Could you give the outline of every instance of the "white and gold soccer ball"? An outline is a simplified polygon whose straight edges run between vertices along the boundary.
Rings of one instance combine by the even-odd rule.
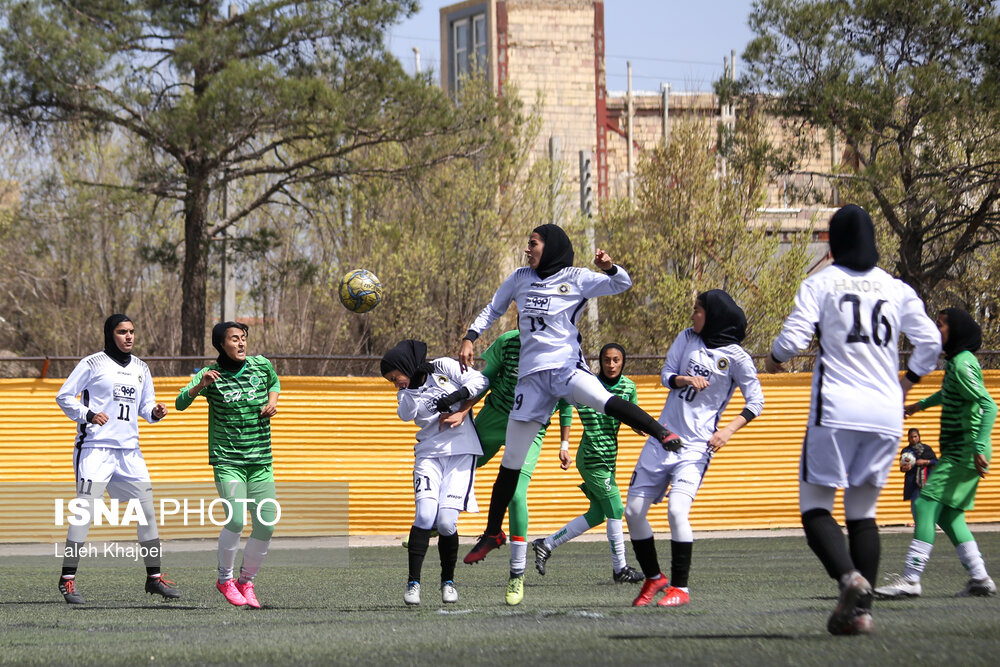
[[[365,313],[371,311],[381,303],[383,287],[378,278],[370,271],[363,269],[357,269],[348,272],[344,275],[339,284],[339,298],[344,307],[355,313]]]
[[[916,458],[914,454],[910,451],[906,451],[901,454],[900,461],[901,464],[908,464],[912,467],[916,462]]]

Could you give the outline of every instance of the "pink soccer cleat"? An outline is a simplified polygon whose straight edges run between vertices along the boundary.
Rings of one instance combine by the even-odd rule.
[[[245,600],[248,606],[255,609],[260,609],[261,606],[255,594],[253,581],[248,581],[244,584],[241,584],[239,580],[235,580],[235,587]]]
[[[229,603],[235,606],[244,606],[249,603],[237,587],[233,579],[229,579],[224,582],[218,581],[216,587],[223,595]]]

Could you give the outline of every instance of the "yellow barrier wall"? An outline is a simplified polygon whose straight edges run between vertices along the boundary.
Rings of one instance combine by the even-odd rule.
[[[279,413],[272,421],[275,475],[280,499],[283,484],[299,487],[307,482],[349,482],[350,534],[406,534],[412,521],[412,424],[403,424],[395,415],[395,391],[382,378],[283,377]],[[736,435],[713,460],[690,516],[695,530],[797,527],[797,465],[809,401],[810,374],[762,376],[766,401],[764,414]],[[0,480],[7,482],[65,482],[66,498],[72,497],[74,483],[72,469],[74,426],[58,408],[53,399],[63,380],[1,379],[0,384]],[[154,378],[158,398],[171,409],[166,419],[155,426],[141,422],[140,441],[154,484],[212,481],[206,445],[207,405],[200,397],[185,413],[173,409],[175,395],[189,378]],[[531,536],[553,531],[588,508],[576,469],[559,470],[557,429],[550,429],[529,493]],[[910,522],[909,505],[902,500],[902,475],[895,467],[880,501],[878,519],[884,525]],[[464,536],[481,533],[499,456],[477,474],[476,492],[483,514],[462,516],[459,529]],[[970,522],[1000,522],[1000,486],[993,475],[981,484],[975,510],[967,515]],[[643,440],[629,429],[622,428],[617,482],[624,493]],[[667,394],[655,376],[636,376],[640,405],[656,416]],[[906,425],[920,428],[925,441],[937,450],[938,408],[908,419]],[[915,388],[910,399],[924,397],[940,386],[941,373],[937,372]],[[3,493],[2,517],[24,512],[17,498]],[[667,531],[665,506],[656,506],[649,517],[656,531]],[[986,371],[987,386],[996,398],[1000,393],[1000,371]],[[0,541],[32,541],[9,525],[0,534]],[[738,391],[724,420],[743,409]],[[578,442],[580,423],[575,420],[573,443]]]

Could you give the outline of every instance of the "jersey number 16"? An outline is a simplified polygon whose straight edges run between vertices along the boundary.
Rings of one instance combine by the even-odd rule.
[[[846,294],[840,298],[839,304],[842,310],[845,303],[850,303],[853,317],[853,323],[846,339],[846,343],[866,343],[873,342],[878,346],[888,346],[892,338],[892,328],[888,318],[881,314],[881,309],[887,301],[883,299],[877,300],[872,310],[870,321],[871,325],[871,337],[865,332],[862,324],[861,301],[859,296],[855,294]]]

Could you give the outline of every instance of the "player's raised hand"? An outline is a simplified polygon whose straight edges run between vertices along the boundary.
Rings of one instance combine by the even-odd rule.
[[[613,263],[609,254],[602,249],[598,248],[595,251],[595,257],[594,262],[597,267],[603,271],[606,271],[612,268]]]
[[[200,384],[201,388],[206,388],[211,385],[215,383],[221,376],[220,372],[216,370],[207,370],[203,375],[201,379]]]
[[[168,411],[166,406],[162,403],[157,403],[154,407],[152,411],[152,417],[157,420],[163,419],[166,415]]]
[[[458,360],[463,374],[469,368],[473,366],[474,345],[473,345],[472,341],[463,338],[458,356]]]
[[[683,382],[689,386],[694,388],[697,393],[708,387],[709,383],[708,379],[704,377],[696,375],[697,376],[680,376],[675,380],[679,383]]]

